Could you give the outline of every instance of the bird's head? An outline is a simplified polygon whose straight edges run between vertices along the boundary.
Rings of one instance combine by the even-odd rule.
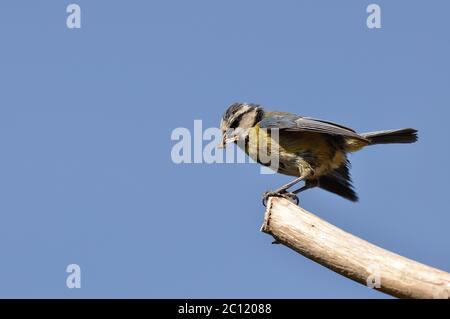
[[[224,147],[229,143],[235,142],[239,140],[244,140],[248,136],[250,129],[258,123],[262,118],[264,114],[263,108],[256,104],[240,103],[234,103],[228,107],[223,116],[220,124],[220,128],[222,132],[222,141],[219,145],[220,149]]]

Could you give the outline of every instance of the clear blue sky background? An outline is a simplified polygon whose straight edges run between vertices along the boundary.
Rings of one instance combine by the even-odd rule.
[[[345,279],[282,246],[270,245],[272,238],[258,231],[263,219],[260,193],[290,180],[282,175],[260,175],[257,164],[198,164],[176,165],[170,159],[172,129],[180,126],[192,129],[194,119],[202,119],[205,127],[217,126],[224,109],[235,100],[259,103],[267,107],[336,121],[362,131],[408,127],[420,129],[419,144],[372,147],[352,156],[354,182],[361,199],[356,205],[319,189],[303,194],[302,205],[330,222],[387,249],[445,270],[450,270],[449,152],[450,44],[447,1],[377,1],[382,10],[382,30],[369,30],[366,26],[366,7],[371,1],[196,1],[75,1],[82,7],[82,30],[67,30],[65,9],[69,1],[5,1],[0,2],[0,217],[0,297],[289,297],[383,298],[382,294]],[[67,264],[78,263],[82,270],[82,288],[69,290],[65,285]]]

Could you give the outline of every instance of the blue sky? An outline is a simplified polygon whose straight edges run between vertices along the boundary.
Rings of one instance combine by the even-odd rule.
[[[450,177],[449,161],[450,41],[448,30],[448,1],[377,1],[382,11],[382,29],[371,30],[366,27],[368,1],[208,1],[204,0],[178,1],[73,1],[81,6],[82,29],[71,30],[66,27],[68,1],[1,1],[0,6],[0,194],[0,297],[151,297],[384,298],[382,294],[340,276],[282,246],[271,245],[272,238],[259,231],[264,211],[260,201],[261,193],[289,181],[289,176],[261,175],[257,164],[174,164],[171,159],[171,131],[178,127],[193,128],[194,119],[202,119],[204,128],[217,126],[224,109],[234,101],[254,102],[273,109],[332,120],[362,131],[409,127],[418,128],[421,140],[413,145],[388,145],[369,148],[351,156],[353,180],[361,201],[355,204],[321,190],[310,190],[301,197],[302,206],[335,225],[387,249],[444,270],[450,270],[448,181]],[[73,263],[81,265],[81,289],[66,288],[66,266]]]

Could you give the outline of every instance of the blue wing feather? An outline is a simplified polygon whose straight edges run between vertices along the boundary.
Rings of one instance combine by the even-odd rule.
[[[259,123],[260,128],[277,128],[281,130],[292,131],[296,131],[313,132],[331,135],[336,135],[353,138],[366,141],[366,139],[358,134],[353,130],[344,126],[332,122],[311,118],[303,117],[288,113],[284,114],[267,114]]]

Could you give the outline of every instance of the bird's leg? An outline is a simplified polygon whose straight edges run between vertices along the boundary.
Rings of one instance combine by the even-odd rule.
[[[286,190],[304,180],[304,178],[305,177],[301,176],[288,183],[273,191],[273,193],[282,193],[286,192]]]
[[[315,174],[314,168],[307,162],[302,162],[299,167],[299,176],[292,181],[288,183],[273,191],[268,191],[264,193],[262,201],[264,206],[266,206],[267,201],[270,196],[282,197],[298,205],[299,201],[296,193],[288,192],[286,190],[307,178],[312,178]]]
[[[303,174],[301,176],[288,183],[273,191],[268,191],[263,194],[263,204],[265,207],[269,196],[282,197],[286,199],[287,199],[296,204],[298,204],[298,197],[293,193],[286,192],[288,188],[290,188],[304,179],[304,178]]]
[[[309,189],[319,186],[319,182],[318,179],[315,179],[311,180],[306,180],[304,186],[294,191],[292,191],[293,194],[297,194],[306,190]]]

